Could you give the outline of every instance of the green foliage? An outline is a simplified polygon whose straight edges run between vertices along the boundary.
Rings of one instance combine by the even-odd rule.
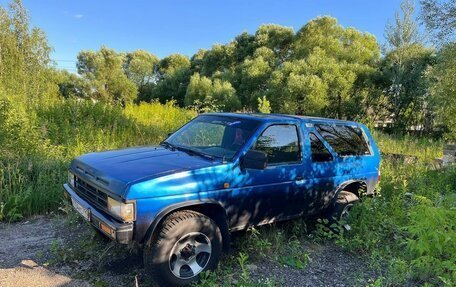
[[[456,205],[453,201],[453,206],[448,209],[435,206],[428,206],[420,204],[412,208],[409,214],[411,222],[405,227],[410,236],[407,242],[407,250],[412,258],[411,262],[416,278],[423,280],[427,280],[438,274],[443,278],[450,280],[456,279],[456,228],[454,223],[456,222]]]
[[[128,79],[132,81],[136,84],[138,91],[138,98],[140,99],[147,98],[147,94],[149,91],[146,87],[150,87],[153,83],[155,79],[155,70],[159,60],[157,57],[144,50],[138,50],[126,54],[125,59],[123,65],[123,69]]]
[[[374,36],[368,33],[362,33],[353,28],[344,28],[338,24],[336,19],[331,17],[318,17],[305,25],[298,31],[294,45],[294,59],[304,58],[310,54],[316,48],[322,49],[326,54],[331,56],[342,62],[364,64],[375,64],[380,55],[379,46]]]
[[[434,110],[433,103],[429,97],[429,92],[430,82],[427,73],[429,69],[433,64],[435,60],[434,51],[419,44],[413,44],[398,48],[387,54],[382,62],[382,74],[384,87],[390,104],[389,111],[393,115],[394,124],[394,128],[399,131],[405,130],[411,126],[421,126],[428,131],[432,128],[432,114]]]
[[[369,89],[367,81],[361,81],[367,73],[371,73],[375,68],[380,55],[378,45],[374,37],[368,34],[364,34],[351,28],[346,29],[337,24],[337,20],[329,17],[322,17],[311,21],[298,31],[293,46],[293,58],[285,62],[273,72],[268,87],[268,96],[271,100],[273,110],[286,113],[316,115],[324,115],[341,118],[354,117],[359,113],[365,113],[367,107],[362,105],[364,99],[359,99],[357,95],[365,95],[364,90]]]
[[[351,250],[367,254],[377,254],[376,258],[388,262],[388,270],[384,284],[389,285],[401,285],[408,281],[414,280],[423,283],[454,285],[456,276],[455,270],[455,243],[456,229],[454,224],[456,215],[456,170],[452,168],[441,170],[434,170],[429,163],[433,156],[439,154],[442,148],[440,144],[429,141],[427,152],[422,152],[425,141],[405,138],[397,143],[408,148],[398,149],[396,153],[404,152],[418,156],[418,160],[414,163],[399,163],[388,160],[383,160],[381,167],[382,178],[379,189],[380,195],[376,197],[363,199],[363,203],[353,208],[349,222],[352,230],[344,233],[335,240]],[[394,139],[377,135],[379,146],[395,150],[399,144],[392,145]],[[430,146],[434,146],[434,152]]]
[[[418,157],[419,161],[432,161],[443,156],[443,141],[438,139],[429,139],[421,137],[416,137],[408,135],[401,136],[397,135],[390,135],[382,133],[377,131],[373,131],[372,133],[381,152],[387,154],[399,154]]]
[[[127,78],[127,76],[123,71],[123,66],[125,59],[125,55],[117,53],[113,50],[103,46],[98,52],[90,51],[81,51],[78,56],[77,67],[79,74],[89,82],[91,87],[94,91],[91,97],[94,99],[110,103],[118,103],[125,104],[130,103],[137,97],[137,88],[135,84]]]
[[[456,2],[452,0],[420,0],[421,7],[421,18],[424,22],[427,28],[433,35],[432,41],[440,44],[445,43],[450,43],[455,41],[456,34],[455,30],[456,16],[455,12],[456,10]]]
[[[70,160],[75,157],[87,152],[125,147],[130,146],[156,144],[170,132],[176,129],[195,116],[195,112],[176,108],[172,102],[162,105],[158,103],[131,105],[124,108],[108,104],[70,99],[57,101],[28,111],[22,110],[19,105],[14,107],[9,101],[0,101],[0,177],[0,220],[16,220],[35,214],[44,213],[57,208],[61,201],[61,185],[66,179],[66,171]]]
[[[174,74],[179,71],[190,68],[190,60],[186,56],[179,54],[173,54],[171,55],[166,57],[160,60],[158,67],[159,76],[162,77],[165,75],[169,75]]]
[[[3,92],[10,98],[16,101],[27,102],[27,104],[35,104],[42,100],[48,100],[52,98],[56,95],[57,91],[51,82],[51,73],[46,67],[50,62],[49,54],[51,50],[43,31],[35,27],[30,27],[29,22],[29,16],[21,1],[12,1],[8,8],[0,7],[0,84],[0,98]]]
[[[187,88],[185,99],[185,103],[190,106],[194,106],[196,104],[199,110],[204,110],[211,105],[215,105],[224,110],[229,111],[234,111],[240,108],[240,103],[236,95],[234,89],[229,82],[217,79],[212,80],[204,76],[200,76],[197,72],[190,78],[190,82]]]
[[[385,31],[386,38],[388,43],[392,49],[397,49],[421,43],[422,41],[420,34],[419,35],[418,25],[414,19],[414,11],[415,9],[413,0],[403,0],[400,7],[401,9],[401,13],[397,12],[396,11],[394,24],[390,23],[387,24]]]
[[[434,81],[431,89],[433,100],[435,104],[437,117],[437,124],[447,129],[446,137],[451,140],[456,140],[456,120],[454,116],[456,112],[456,43],[451,43],[442,48],[437,55],[437,63],[431,70],[430,74]]]
[[[270,103],[267,99],[266,96],[263,96],[263,98],[258,98],[258,111],[262,113],[269,113],[271,112],[271,108]]]

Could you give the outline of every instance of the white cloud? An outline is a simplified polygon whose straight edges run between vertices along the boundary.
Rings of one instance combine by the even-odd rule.
[[[72,16],[76,19],[80,19],[84,17],[84,15],[82,14],[76,14]]]

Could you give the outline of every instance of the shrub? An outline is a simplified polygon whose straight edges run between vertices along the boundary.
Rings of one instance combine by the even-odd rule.
[[[377,258],[389,262],[386,277],[385,283],[389,285],[403,285],[405,281],[416,280],[421,284],[426,283],[453,286],[456,282],[456,179],[456,168],[437,170],[430,169],[425,159],[421,157],[421,161],[411,164],[399,164],[388,161],[383,161],[381,166],[382,178],[380,185],[380,196],[366,199],[359,205],[354,208],[350,220],[351,232],[346,232],[338,239],[339,243],[350,249],[367,254],[377,254]],[[408,150],[418,155],[418,150],[414,150],[409,145]]]

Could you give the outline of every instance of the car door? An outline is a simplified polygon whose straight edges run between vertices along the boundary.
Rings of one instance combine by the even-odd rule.
[[[248,169],[240,169],[240,173],[237,177],[236,187],[233,191],[233,199],[237,201],[236,214],[232,218],[231,226],[240,226],[248,224],[256,224],[274,221],[286,218],[294,214],[293,202],[296,198],[296,191],[294,182],[298,174],[302,173],[302,144],[301,140],[302,136],[297,124],[289,124],[272,124],[266,127],[250,148],[254,150],[261,151],[267,154],[268,158],[268,163],[266,168],[262,170]]]
[[[300,194],[306,198],[302,199],[304,202],[303,206],[307,214],[314,214],[318,213],[329,204],[337,187],[336,179],[337,175],[337,165],[336,154],[334,153],[329,145],[315,129],[312,127],[305,130],[305,153],[303,167],[304,167],[303,182],[299,186]]]

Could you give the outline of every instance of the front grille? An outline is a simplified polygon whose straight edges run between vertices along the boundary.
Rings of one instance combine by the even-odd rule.
[[[88,183],[80,178],[76,176],[75,179],[75,192],[82,198],[93,205],[95,207],[104,211],[108,210],[107,209],[107,194],[101,191],[92,185]]]

